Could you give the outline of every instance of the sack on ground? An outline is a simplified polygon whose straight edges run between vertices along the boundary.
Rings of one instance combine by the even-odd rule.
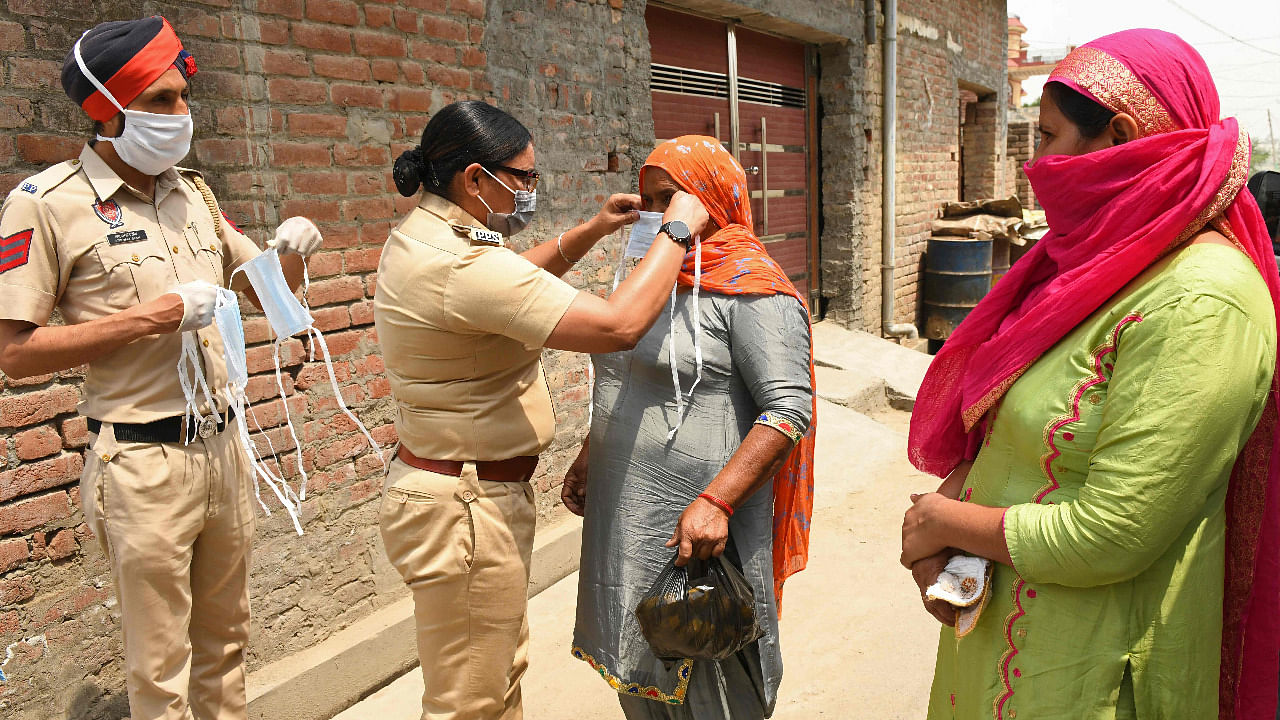
[[[695,659],[726,659],[760,637],[762,632],[756,620],[753,590],[741,572],[723,556],[706,561],[691,559],[686,567],[676,567],[674,558],[670,561],[635,610],[641,629],[655,656],[662,660]]]

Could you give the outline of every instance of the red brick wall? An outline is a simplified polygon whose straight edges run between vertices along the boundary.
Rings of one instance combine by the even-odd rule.
[[[930,224],[943,202],[960,199],[959,132],[962,93],[966,90],[997,93],[994,108],[1004,108],[1007,26],[1006,6],[1003,0],[901,0],[898,9],[898,97],[894,322],[919,323],[921,262],[930,232]],[[864,95],[867,124],[871,130],[869,179],[861,196],[869,218],[861,248],[861,305],[852,322],[866,331],[880,334],[881,254],[879,223],[880,201],[880,129],[882,44],[865,45]],[[1013,194],[1012,184],[1006,176],[1004,113],[991,111],[976,113],[987,126],[990,152],[984,171],[969,167],[975,181],[986,183],[1000,194]]]
[[[1007,141],[1009,165],[1009,174],[1014,180],[1016,193],[1025,209],[1037,209],[1038,205],[1028,179],[1022,169],[1024,164],[1030,162],[1039,143],[1039,133],[1038,122],[1039,112],[1038,108],[1008,109],[1008,137]]]
[[[395,442],[388,386],[376,348],[371,304],[380,249],[394,218],[413,204],[395,193],[388,173],[392,158],[415,140],[431,111],[457,98],[487,96],[484,3],[480,0],[415,0],[387,3],[335,0],[212,0],[164,4],[164,11],[201,67],[192,85],[197,133],[189,164],[203,169],[227,213],[260,244],[284,217],[303,214],[315,220],[325,236],[324,249],[310,260],[312,312],[328,341],[344,397],[385,447]],[[44,635],[49,645],[17,645],[0,696],[6,718],[119,717],[123,712],[120,638],[106,559],[83,523],[77,487],[87,429],[75,412],[82,372],[77,370],[24,380],[2,379],[0,401],[0,650],[19,639]],[[338,410],[322,363],[305,362],[303,344],[294,338],[283,345],[284,380],[311,481],[304,511],[308,536],[298,539],[281,511],[260,519],[255,545],[253,665],[304,648],[399,595],[400,581],[387,566],[377,539],[376,498],[381,486],[381,466],[353,425]],[[132,3],[81,0],[12,0],[0,13],[0,46],[5,47],[0,93],[0,192],[6,193],[25,177],[79,152],[90,124],[61,92],[58,77],[63,57],[81,31],[101,21],[134,16]],[[284,472],[296,482],[296,467],[274,378],[265,317],[246,317],[251,401],[279,451]]]

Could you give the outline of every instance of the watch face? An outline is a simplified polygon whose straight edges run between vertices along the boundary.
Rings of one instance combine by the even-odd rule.
[[[682,221],[677,220],[667,223],[668,235],[676,239],[687,241],[691,235],[689,227]]]

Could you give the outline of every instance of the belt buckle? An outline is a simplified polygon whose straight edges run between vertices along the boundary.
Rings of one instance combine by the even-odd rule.
[[[208,439],[215,435],[217,428],[217,419],[215,415],[211,414],[202,418],[199,422],[197,433],[201,439]]]

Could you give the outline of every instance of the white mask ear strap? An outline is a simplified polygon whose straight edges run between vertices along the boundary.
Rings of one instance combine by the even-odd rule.
[[[676,287],[673,283],[669,306],[669,362],[675,395],[676,407],[676,423],[670,430],[667,437],[668,441],[672,439],[681,424],[684,412],[684,397],[679,378],[678,365],[678,355],[676,347],[676,338],[677,340],[675,307],[676,301]]]
[[[123,113],[125,109],[108,89],[90,72],[81,55],[80,46],[83,39],[91,31],[86,31],[77,41],[73,47],[73,53],[80,70],[96,89],[114,105],[119,111]]]
[[[693,342],[695,354],[695,378],[687,394],[683,394],[679,383],[675,350],[675,331],[674,312],[675,290],[674,286],[672,300],[673,316],[671,332],[671,359],[673,382],[675,388],[677,404],[677,418],[675,426],[670,429],[667,440],[672,439],[682,424],[686,409],[692,404],[692,394],[702,379],[703,369],[703,361],[701,343],[701,319],[699,301],[699,291],[702,273],[701,250],[700,243],[695,242],[694,250],[695,256],[695,273],[692,291],[692,304]]]
[[[182,347],[179,358],[178,369],[180,385],[183,391],[186,404],[184,415],[190,428],[192,420],[197,425],[205,419],[199,410],[196,390],[200,389],[211,414],[218,415],[218,409],[204,377],[200,353],[198,349],[195,330],[182,333]],[[186,434],[184,445],[191,442],[191,433]]]
[[[694,329],[695,366],[696,370],[695,379],[688,392],[688,397],[691,398],[695,389],[702,379],[703,361],[701,342],[701,318],[699,302],[699,291],[702,273],[701,243],[696,243],[694,247],[695,263],[695,278],[692,290],[692,298]]]

